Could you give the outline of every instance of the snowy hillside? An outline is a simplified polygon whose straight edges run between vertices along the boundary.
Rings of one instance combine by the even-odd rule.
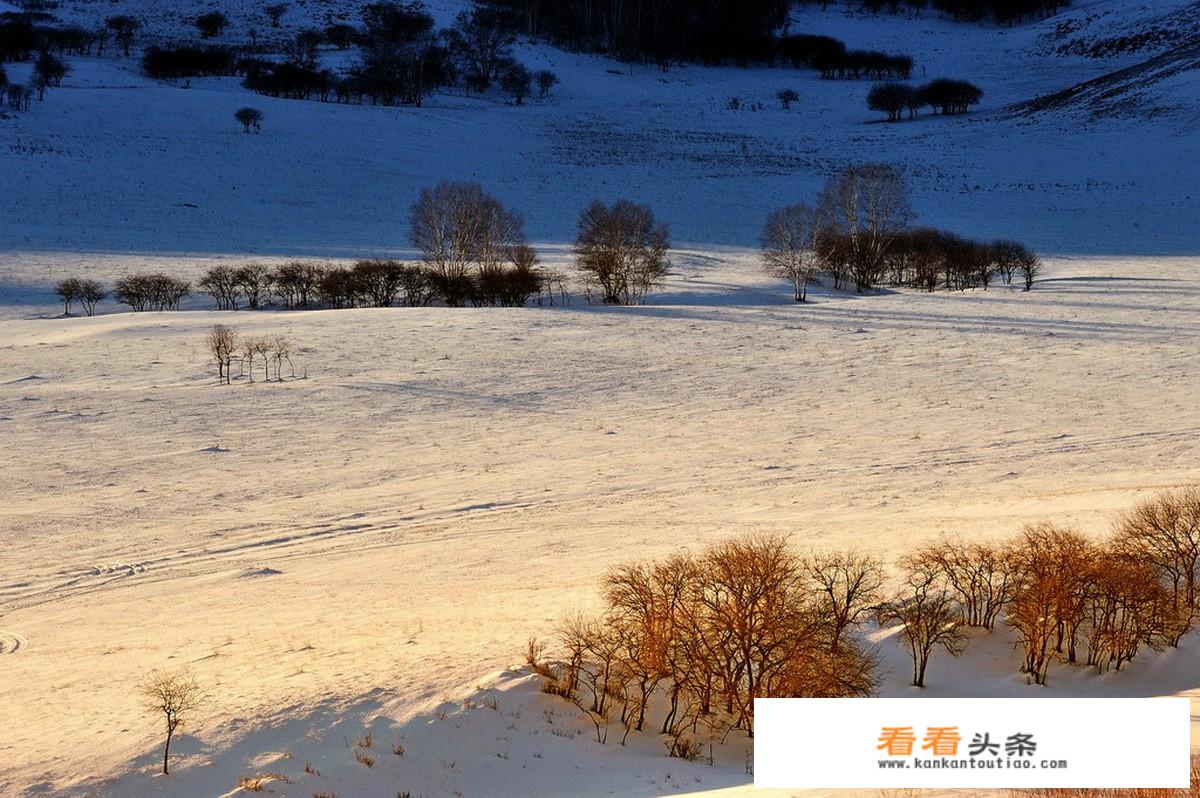
[[[986,96],[970,114],[887,123],[864,104],[871,80],[824,80],[812,69],[633,65],[522,40],[517,57],[562,79],[550,97],[515,106],[497,92],[438,91],[419,109],[276,99],[248,92],[235,77],[151,81],[131,55],[66,56],[72,72],[29,111],[0,113],[0,798],[206,798],[264,793],[294,798],[753,795],[744,732],[731,733],[707,764],[671,758],[653,730],[599,743],[591,723],[572,703],[545,693],[522,659],[529,637],[552,640],[566,613],[598,608],[600,580],[613,565],[694,550],[744,531],[786,531],[800,551],[851,547],[891,564],[918,544],[952,535],[993,542],[1043,520],[1101,537],[1137,499],[1200,481],[1200,274],[1197,2],[1081,0],[1053,18],[1005,28],[809,4],[794,9],[789,29],[915,57],[914,81],[950,76],[979,83]],[[444,179],[477,181],[523,215],[542,262],[572,275],[577,214],[591,198],[645,201],[671,229],[671,273],[643,307],[588,306],[573,275],[568,304],[511,308],[403,307],[219,313],[199,294],[177,312],[133,313],[107,299],[96,318],[64,317],[52,287],[66,277],[115,278],[152,269],[194,280],[212,265],[413,255],[407,218],[420,189]],[[759,234],[769,211],[813,196],[839,168],[869,160],[903,165],[921,225],[1026,242],[1046,259],[1035,288],[857,294],[817,284],[805,306],[759,265]],[[964,658],[934,657],[927,696],[1192,696],[1194,749],[1200,750],[1200,632],[1175,649],[1146,651],[1119,673],[1056,664],[1045,687],[1019,674],[1012,630],[973,631]],[[268,50],[303,28],[356,17],[360,0],[294,0],[275,30],[253,0],[62,0],[53,14],[88,27],[118,12],[147,21],[137,46],[192,37],[191,18],[219,6],[232,20],[220,43],[243,44],[251,26]],[[203,339],[215,323],[292,342],[295,378],[220,386]],[[160,722],[142,712],[133,689],[149,670],[184,668],[195,674],[207,696],[176,744],[173,775],[162,777]],[[890,633],[870,625],[884,696],[913,696],[904,649]],[[261,134],[243,133],[232,113],[249,104],[265,112]],[[448,25],[467,0],[433,0],[437,23]],[[342,70],[354,54],[322,49],[322,64]],[[784,111],[775,93],[790,86],[801,99]],[[11,81],[27,80],[30,63],[6,65]]]
[[[1067,41],[1059,27],[1102,12],[1136,26],[1145,15],[1159,21],[1163,10],[1110,2],[1088,4],[1041,23],[998,29],[944,21],[806,8],[796,13],[792,29],[836,35],[852,45],[908,52],[916,58],[916,77],[962,76],[985,88],[984,103],[970,115],[887,125],[864,106],[869,81],[822,81],[814,70],[674,67],[667,73],[538,46],[522,47],[518,56],[532,68],[552,68],[563,80],[551,99],[513,108],[500,97],[439,93],[420,108],[380,108],[273,99],[248,93],[233,78],[160,83],[138,75],[135,58],[70,59],[73,75],[32,112],[3,120],[0,181],[22,188],[0,195],[0,236],[8,249],[356,256],[406,250],[406,209],[421,188],[442,179],[476,179],[526,215],[530,236],[545,243],[570,241],[578,210],[592,198],[630,197],[651,204],[670,225],[677,243],[755,247],[765,213],[781,204],[808,199],[839,166],[868,159],[907,163],[921,222],[983,237],[1018,237],[1043,252],[1071,254],[1188,254],[1194,249],[1193,182],[1186,167],[1200,155],[1193,135],[1196,84],[1183,75],[1162,88],[1172,99],[1155,98],[1153,125],[1133,116],[1095,122],[1069,110],[1013,119],[1005,107],[1062,90],[1131,63],[1128,54],[1102,59],[1048,53],[1046,41]],[[232,112],[247,103],[263,109],[267,120],[261,135],[243,136]],[[144,5],[155,32],[188,7]],[[112,8],[67,2],[63,11],[96,20]],[[788,112],[780,108],[774,93],[790,86],[802,97]],[[301,18],[299,3],[284,22],[297,25],[324,12]],[[244,36],[236,22],[224,37]],[[449,17],[450,5],[437,5],[438,16]],[[248,18],[233,2],[230,17]]]

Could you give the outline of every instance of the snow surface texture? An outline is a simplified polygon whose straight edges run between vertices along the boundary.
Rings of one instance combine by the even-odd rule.
[[[1008,107],[1160,56],[1155,48],[1098,59],[1051,54],[1057,43],[1137,31],[1190,4],[1095,2],[1035,25],[1006,29],[804,10],[796,28],[839,35],[853,45],[913,52],[928,72],[977,79],[989,96],[971,117],[876,125],[861,103],[868,84],[823,82],[807,71],[628,67],[539,46],[522,50],[530,66],[555,68],[564,80],[551,101],[513,109],[498,99],[439,94],[424,109],[352,107],[254,98],[231,81],[147,82],[124,58],[72,59],[73,75],[32,112],[0,122],[0,603],[0,796],[232,796],[245,776],[281,796],[659,795],[718,790],[747,794],[743,739],[732,738],[712,767],[669,759],[653,734],[599,746],[587,721],[513,667],[529,635],[549,636],[563,612],[596,606],[598,580],[612,563],[694,548],[746,529],[785,529],[802,549],[852,545],[889,559],[947,533],[994,539],[1044,519],[1103,534],[1121,510],[1152,490],[1200,481],[1200,278],[1195,269],[1195,79],[1164,79],[1161,115],[1101,123],[1071,104],[1024,116]],[[181,314],[126,314],[107,301],[96,319],[63,319],[49,289],[56,279],[160,269],[192,276],[209,264],[302,255],[342,258],[406,251],[405,210],[420,188],[441,178],[478,179],[525,214],[547,261],[565,266],[575,212],[594,195],[651,201],[682,242],[669,283],[643,309],[563,308],[212,313],[197,299]],[[761,276],[751,248],[767,209],[811,196],[834,168],[864,158],[907,162],[922,220],[973,235],[1018,237],[1053,255],[1037,290],[857,297],[817,290],[811,306],[790,304],[787,286]],[[1119,675],[1055,668],[1045,689],[1024,684],[1008,638],[978,636],[963,661],[933,660],[926,695],[1197,695],[1200,643],[1140,659]],[[201,339],[214,321],[294,339],[301,380],[217,387]],[[175,776],[156,778],[158,722],[140,713],[132,686],[150,669],[190,666],[212,697],[179,743]],[[169,36],[192,4],[130,1],[119,8],[153,15],[152,35]],[[880,638],[887,695],[910,695],[902,651]],[[250,103],[268,114],[262,135],[243,135],[231,112]],[[116,12],[117,4],[66,2],[62,13],[88,20]],[[805,99],[787,113],[772,98],[780,87],[795,86]],[[731,113],[730,96],[764,108]],[[340,6],[309,3],[309,19]]]
[[[1029,521],[1053,520],[1099,534],[1144,491],[1200,481],[1199,284],[1189,261],[1063,261],[1036,290],[845,298],[819,294],[815,305],[709,304],[712,297],[784,290],[759,278],[751,259],[684,265],[662,295],[672,303],[630,310],[567,308],[136,314],[4,321],[0,402],[6,496],[0,522],[14,544],[0,553],[0,626],[28,641],[0,663],[6,722],[0,780],[57,795],[215,795],[232,789],[240,776],[280,771],[297,783],[270,785],[282,795],[392,795],[384,789],[427,795],[651,795],[745,783],[741,753],[726,750],[713,768],[666,759],[658,737],[636,738],[631,750],[592,742],[586,722],[518,677],[482,678],[517,663],[528,635],[548,636],[565,611],[595,606],[598,580],[614,561],[659,556],[752,529],[787,529],[801,548],[853,545],[889,558],[944,534],[1007,536]],[[934,660],[928,695],[1165,694],[1200,689],[1195,636],[1183,651],[1141,657],[1121,675],[1057,669],[1044,690],[1023,683],[1007,639],[976,640],[966,661]],[[189,665],[212,693],[170,780],[153,778],[156,725],[139,713],[130,686],[150,668]],[[284,332],[304,348],[297,360],[308,380],[217,387],[200,342],[213,321],[235,324],[246,334]],[[886,695],[907,695],[904,654],[886,642]],[[481,683],[502,709],[438,712]],[[346,742],[370,729],[378,743],[378,770],[358,764]],[[398,759],[387,747],[401,736],[409,753]]]

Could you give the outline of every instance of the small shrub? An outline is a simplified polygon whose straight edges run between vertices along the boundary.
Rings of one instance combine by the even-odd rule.
[[[666,741],[665,744],[668,750],[668,757],[677,758],[691,762],[699,761],[704,759],[703,746],[699,741],[678,735]]]
[[[355,752],[355,759],[362,764],[369,768],[373,767],[376,761],[375,757],[357,749]]]
[[[527,68],[520,64],[514,63],[504,74],[501,78],[501,86],[505,93],[512,97],[515,105],[521,106],[532,89],[533,76]]]
[[[534,76],[538,84],[540,98],[544,99],[549,96],[553,87],[561,82],[554,72],[546,70],[538,71]]]
[[[538,665],[543,659],[546,649],[546,643],[535,636],[527,639],[527,647],[525,657],[526,663],[532,666]]]
[[[263,118],[263,114],[260,110],[250,107],[244,107],[235,112],[234,116],[243,126],[245,134],[252,131],[258,134],[261,130],[261,125]]]

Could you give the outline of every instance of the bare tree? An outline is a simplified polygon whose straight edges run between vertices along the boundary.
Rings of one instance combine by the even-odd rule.
[[[401,289],[401,283],[403,264],[394,260],[362,260],[354,264],[353,272],[363,291],[374,307],[388,307],[392,305]]]
[[[204,703],[205,697],[193,675],[185,670],[173,673],[156,672],[149,675],[139,686],[138,691],[142,699],[143,706],[148,713],[160,715],[164,719],[166,736],[163,751],[163,775],[169,774],[169,761],[170,747],[175,734],[189,722],[193,713]]]
[[[792,103],[797,102],[800,98],[799,94],[793,89],[782,89],[777,92],[776,96],[781,105],[782,109],[786,110],[790,109]]]
[[[510,59],[511,48],[516,38],[500,10],[481,6],[458,13],[453,27],[444,33],[448,45],[464,72],[470,75],[479,88],[485,89],[494,81],[500,78],[502,69]]]
[[[437,288],[449,306],[463,305],[471,294],[470,278],[472,269],[493,269],[506,261],[510,250],[524,241],[523,220],[519,214],[509,210],[497,199],[487,194],[478,183],[443,182],[434,187],[422,190],[410,213],[410,235],[412,244],[422,252],[422,259],[438,283]]]
[[[1044,684],[1049,663],[1055,651],[1065,652],[1068,661],[1075,661],[1076,637],[1086,617],[1087,593],[1097,552],[1087,539],[1075,531],[1046,524],[1028,525],[1012,549],[1012,562],[1016,580],[1013,598],[1008,607],[1007,621],[1019,634],[1019,644],[1024,652],[1023,670],[1038,684]]]
[[[120,278],[115,284],[114,297],[120,303],[127,304],[135,311],[154,311],[177,310],[183,298],[189,295],[191,286],[188,282],[163,274],[136,274]]]
[[[290,376],[295,379],[295,369],[291,357],[294,350],[290,340],[282,336],[276,335],[271,340],[271,358],[274,360],[276,372],[276,379],[282,382],[281,369],[282,362],[286,360],[289,364]]]
[[[256,357],[262,357],[264,372],[264,381],[270,381],[270,365],[273,346],[273,341],[268,337],[264,336],[245,340],[242,348],[244,357],[249,361],[249,372],[253,381],[253,370]]]
[[[634,305],[642,303],[647,293],[665,277],[670,265],[667,255],[669,244],[667,228],[658,222],[649,206],[618,199],[609,207],[596,200],[584,209],[579,220],[575,250],[577,266],[592,284],[599,288],[604,303]]]
[[[836,652],[847,629],[861,622],[862,618],[881,600],[880,589],[883,584],[883,566],[877,559],[853,552],[828,552],[814,555],[807,559],[805,566],[810,578],[815,582],[820,602],[823,606],[823,613],[831,625],[830,650]]]
[[[195,26],[200,34],[201,38],[206,39],[221,35],[228,24],[228,18],[222,13],[218,11],[213,11],[198,16],[194,21]]]
[[[321,278],[322,269],[319,265],[300,261],[294,261],[278,266],[274,273],[272,282],[288,308],[307,308],[316,294]]]
[[[995,240],[990,246],[993,265],[996,271],[1006,285],[1011,285],[1015,275],[1019,270],[1022,257],[1028,251],[1025,246],[1018,242],[1006,240]]]
[[[265,7],[264,10],[268,16],[272,27],[276,28],[280,27],[281,19],[288,9],[287,4],[273,4]]]
[[[913,559],[940,571],[957,595],[963,623],[968,626],[992,629],[998,617],[1012,598],[1015,587],[1015,578],[1010,555],[1006,549],[983,543],[967,543],[955,540],[925,547],[914,554]]]
[[[1042,264],[1040,258],[1035,254],[1025,249],[1020,255],[1018,263],[1018,269],[1022,277],[1025,292],[1031,290],[1036,279],[1040,274],[1042,270]]]
[[[1118,670],[1135,656],[1144,643],[1159,648],[1160,638],[1170,643],[1174,634],[1181,635],[1188,625],[1178,623],[1179,618],[1172,612],[1171,599],[1152,565],[1136,556],[1117,550],[1102,550],[1090,569],[1091,578],[1086,597],[1088,622],[1087,633],[1088,645],[1087,664],[1102,672],[1111,666]]]
[[[791,281],[794,288],[794,296],[797,303],[806,301],[808,285],[815,281],[820,269],[820,261],[815,250],[819,232],[820,216],[809,206],[801,203],[789,206],[772,212],[765,223],[761,240],[763,266],[771,276]]]
[[[899,170],[887,164],[868,164],[849,167],[828,181],[822,191],[818,203],[818,213],[824,225],[836,234],[844,247],[843,256],[859,293],[865,292],[877,283],[885,267],[887,252],[892,241],[906,226],[913,217],[908,188]]]
[[[90,279],[84,279],[80,281],[80,287],[79,298],[83,306],[85,314],[90,317],[95,315],[96,305],[101,301],[107,297],[107,292],[98,281]]]
[[[82,290],[81,281],[77,278],[67,278],[57,283],[55,287],[55,293],[64,303],[64,315],[70,316],[72,303],[80,299]]]
[[[274,277],[270,267],[262,264],[250,264],[236,269],[235,278],[238,288],[245,297],[249,308],[258,309],[269,302],[271,289],[274,282]]]
[[[887,82],[874,85],[868,95],[867,102],[869,109],[885,112],[888,117],[888,121],[894,122],[899,120],[903,111],[908,108],[912,116],[912,101],[914,94],[914,90],[906,84],[897,82]]]
[[[906,572],[903,590],[891,601],[880,606],[878,613],[881,624],[898,625],[913,663],[913,686],[924,688],[927,665],[934,650],[939,647],[956,658],[963,652],[965,638],[960,627],[960,612],[950,591],[936,570],[919,561],[909,561],[903,564]]]
[[[113,31],[117,43],[122,49],[124,57],[128,57],[137,31],[141,26],[141,21],[129,15],[117,15],[107,19],[105,24],[107,28]]]
[[[235,329],[218,324],[212,327],[206,339],[207,347],[218,367],[219,383],[229,384],[231,380],[231,370],[232,360],[238,348],[238,334]]]
[[[252,129],[256,133],[261,132],[261,125],[263,118],[263,114],[260,110],[250,107],[244,107],[236,111],[234,115],[238,122],[242,124],[244,129],[244,133],[250,133]]]
[[[218,310],[237,310],[241,290],[237,268],[221,265],[210,268],[197,283],[200,289],[211,296],[216,301]]]
[[[532,90],[533,76],[531,72],[521,64],[513,63],[504,73],[501,78],[501,86],[506,93],[512,97],[515,105],[520,106]]]
[[[1172,609],[1182,622],[1183,632],[1192,626],[1200,607],[1200,488],[1189,487],[1161,493],[1138,503],[1119,523],[1116,536],[1116,546],[1129,556],[1148,564],[1157,571],[1170,592]],[[1169,642],[1176,646],[1182,633]]]
[[[537,82],[539,90],[539,98],[544,99],[549,96],[554,86],[558,84],[560,80],[554,72],[546,70],[536,72],[534,76]]]
[[[400,273],[400,282],[403,300],[403,304],[410,307],[423,307],[429,305],[434,299],[436,294],[434,285],[427,270],[421,266],[409,264],[402,267]]]

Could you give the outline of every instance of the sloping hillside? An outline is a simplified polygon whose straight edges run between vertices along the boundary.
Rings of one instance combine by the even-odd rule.
[[[1197,88],[1196,70],[1200,69],[1200,40],[1174,47],[1141,63],[1123,68],[1054,93],[1014,106],[1015,113],[1026,115],[1052,115],[1060,119],[1069,118],[1069,112],[1076,111],[1090,121],[1101,121],[1115,118],[1153,120],[1165,117],[1169,123],[1193,125],[1200,120],[1200,92]]]
[[[828,174],[851,161],[882,160],[906,165],[922,221],[980,237],[1018,236],[1044,252],[1180,254],[1192,250],[1190,184],[1174,165],[1195,162],[1197,144],[1183,119],[1168,117],[1095,129],[1057,111],[1013,121],[1001,110],[1014,103],[1045,96],[1112,70],[1101,60],[1043,52],[1040,41],[1056,25],[1103,10],[1132,24],[1152,11],[1106,0],[1033,25],[1001,29],[953,23],[936,17],[872,16],[809,5],[796,12],[792,29],[838,36],[852,46],[909,52],[917,59],[916,79],[947,75],[973,80],[985,90],[984,104],[968,116],[886,124],[864,106],[868,81],[823,81],[813,70],[674,67],[668,72],[522,43],[517,55],[533,69],[552,68],[563,80],[550,99],[515,108],[497,93],[442,92],[419,108],[387,108],[271,99],[249,93],[232,78],[159,83],[139,75],[135,58],[71,58],[72,75],[29,113],[5,120],[0,150],[0,180],[21,188],[0,195],[0,234],[10,250],[84,250],[346,256],[401,252],[407,248],[406,210],[421,187],[442,179],[476,179],[526,215],[531,237],[547,243],[569,241],[578,209],[590,199],[623,196],[649,202],[670,225],[676,242],[752,247],[769,209],[812,197]],[[192,7],[138,0],[121,6],[145,14],[155,36],[179,29]],[[293,4],[283,23],[293,27],[353,13],[353,5]],[[251,103],[267,114],[262,135],[243,135],[232,111]],[[95,21],[112,10],[107,6],[66,0],[62,14]],[[243,37],[254,15],[247,2],[229,4],[235,21],[225,38]],[[802,99],[786,112],[774,96],[783,87],[796,88]],[[1129,208],[1146,211],[1137,231],[1128,228]],[[348,56],[327,50],[321,57],[334,68]],[[449,20],[457,4],[436,4],[439,18]],[[1163,92],[1188,92],[1188,86],[1162,81]],[[1154,108],[1178,104],[1164,95]]]

